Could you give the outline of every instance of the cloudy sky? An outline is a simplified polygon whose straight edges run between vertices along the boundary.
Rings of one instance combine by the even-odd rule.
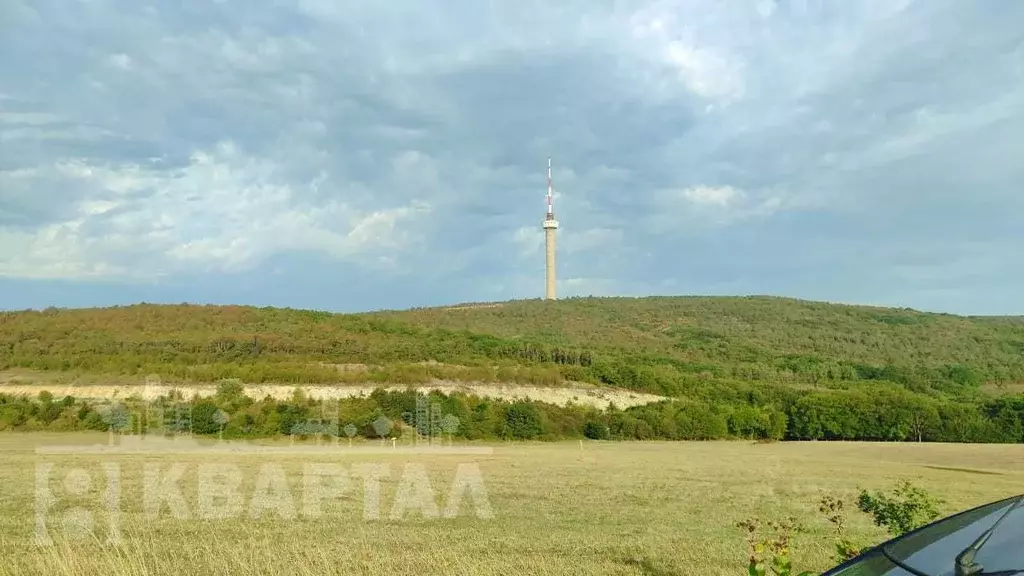
[[[608,0],[351,2],[336,0],[0,0],[0,308],[112,305],[141,301],[239,303],[348,311],[540,297],[543,293],[543,219],[546,158],[553,157],[559,235],[559,295],[768,294],[964,313],[1024,313],[1024,2],[971,2],[948,0],[681,0],[621,2]]]

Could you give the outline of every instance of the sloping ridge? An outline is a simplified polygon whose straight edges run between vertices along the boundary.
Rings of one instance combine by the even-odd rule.
[[[251,384],[270,382],[364,385],[368,382],[424,387],[435,381],[475,383],[500,388],[509,382],[549,389],[578,382],[635,390],[659,396],[680,396],[700,387],[751,382],[820,386],[832,381],[842,386],[871,380],[915,388],[936,387],[946,391],[985,384],[1024,382],[1024,320],[1018,317],[968,317],[873,306],[859,306],[763,296],[720,297],[662,296],[641,298],[571,298],[555,301],[528,300],[352,314],[256,307],[143,304],[110,308],[0,313],[0,367],[113,375],[156,373],[199,383],[235,377]],[[331,364],[362,364],[373,368],[372,379],[357,373],[339,373]]]

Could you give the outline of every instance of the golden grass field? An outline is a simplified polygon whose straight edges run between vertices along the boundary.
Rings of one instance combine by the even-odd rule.
[[[745,536],[734,524],[748,518],[779,519],[792,514],[809,529],[794,540],[794,564],[797,569],[823,570],[832,564],[831,528],[816,510],[823,494],[843,497],[851,508],[859,488],[888,489],[896,480],[909,479],[947,501],[942,512],[953,512],[1024,491],[1024,451],[1016,445],[944,445],[841,443],[614,443],[492,444],[492,455],[361,454],[343,445],[327,456],[204,455],[116,456],[122,468],[121,547],[106,547],[98,540],[62,538],[59,505],[47,524],[57,543],[45,548],[33,544],[35,483],[36,445],[107,441],[107,435],[11,433],[0,436],[0,573],[100,575],[244,574],[298,575],[315,574],[667,574],[736,575],[744,573],[747,554]],[[357,461],[391,464],[392,475],[380,485],[384,520],[364,520],[362,481],[354,477],[351,491],[317,519],[246,518],[177,520],[167,509],[153,520],[145,517],[142,502],[142,461],[181,462],[189,465],[180,485],[191,510],[195,506],[197,466],[202,462],[236,463],[244,472],[242,499],[248,504],[260,463],[275,462],[285,468],[300,511],[302,463],[310,460],[339,462],[348,467]],[[494,518],[476,519],[469,499],[465,500],[457,518],[387,520],[404,463],[424,463],[442,508],[458,463],[478,463]],[[56,464],[52,491],[61,493],[61,472],[77,467],[98,470],[98,456],[45,456]],[[850,535],[859,543],[873,543],[885,538],[866,516],[854,511],[849,516]],[[71,503],[100,511],[97,494]]]

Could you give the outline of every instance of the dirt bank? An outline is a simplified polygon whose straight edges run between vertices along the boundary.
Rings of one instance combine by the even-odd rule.
[[[595,406],[604,409],[612,402],[620,409],[660,401],[663,397],[624,390],[596,387],[549,387],[436,381],[430,384],[415,387],[421,391],[437,390],[444,393],[461,392],[478,396],[505,400],[528,399],[562,406],[570,404]],[[214,395],[216,388],[213,384],[179,385],[141,385],[67,384],[23,384],[11,382],[0,384],[0,394],[37,396],[44,389],[58,398],[68,395],[84,399],[110,399],[136,397],[143,399],[153,399],[166,395],[172,390],[178,390],[187,396],[197,394],[201,397]],[[336,399],[370,394],[377,387],[393,390],[405,390],[407,386],[366,385],[317,385],[305,386],[283,385],[247,385],[244,390],[248,396],[258,399],[270,396],[276,399],[289,399],[296,388],[301,388],[309,397],[319,399]]]

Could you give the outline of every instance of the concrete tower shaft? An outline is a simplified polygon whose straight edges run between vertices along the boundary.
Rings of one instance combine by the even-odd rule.
[[[556,276],[555,272],[556,260],[556,227],[545,226],[545,250],[546,264],[545,299],[550,300],[556,299]]]

